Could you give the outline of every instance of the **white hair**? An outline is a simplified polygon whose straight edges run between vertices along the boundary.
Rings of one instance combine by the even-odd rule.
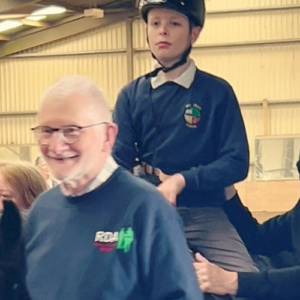
[[[101,109],[101,113],[110,121],[111,117],[110,109],[107,102],[105,95],[101,88],[98,87],[97,84],[87,77],[75,75],[68,76],[64,76],[60,78],[49,87],[45,91],[41,98],[41,103],[46,99],[57,99],[62,100],[67,98],[73,95],[81,95],[92,101],[96,105]]]

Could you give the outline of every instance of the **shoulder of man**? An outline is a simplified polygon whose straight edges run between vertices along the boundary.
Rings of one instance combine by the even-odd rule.
[[[127,193],[130,198],[127,203],[135,203],[135,214],[137,218],[140,218],[146,222],[147,219],[153,219],[159,223],[164,222],[171,220],[178,221],[178,215],[176,211],[159,192],[155,186],[151,184],[140,178],[134,176],[129,173],[127,188],[130,195]]]
[[[41,207],[49,207],[49,208],[55,204],[57,202],[55,201],[50,201],[56,198],[61,196],[60,188],[59,185],[56,185],[56,186],[44,192],[37,197],[31,206],[30,211],[30,212],[34,210],[38,209]]]
[[[122,185],[126,190],[122,193],[129,195],[130,193],[130,201],[135,201],[140,204],[144,204],[144,202],[146,206],[156,207],[160,207],[169,209],[169,208],[173,209],[167,202],[161,194],[154,185],[149,183],[145,180],[135,176],[130,173],[126,170],[122,170],[123,174],[121,172],[122,179],[122,183],[127,183]]]

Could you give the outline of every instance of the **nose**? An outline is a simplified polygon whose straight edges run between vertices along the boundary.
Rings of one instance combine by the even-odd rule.
[[[159,34],[163,36],[169,35],[168,34],[168,32],[167,23],[161,23],[161,24],[159,28]]]
[[[52,135],[48,145],[48,150],[58,154],[62,153],[64,151],[69,149],[69,145],[66,144],[60,137],[58,133],[59,132],[54,132]]]

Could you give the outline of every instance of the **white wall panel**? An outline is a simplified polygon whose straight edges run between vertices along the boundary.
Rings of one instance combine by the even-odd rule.
[[[152,70],[154,65],[154,61],[151,56],[151,53],[147,51],[148,52],[140,52],[135,54],[134,57],[133,66],[133,70],[134,78],[136,78],[142,75],[147,73]]]
[[[260,101],[266,98],[270,100],[281,100],[300,99],[300,44],[298,45],[272,46],[257,47],[235,48],[225,50],[223,49],[207,49],[205,50],[195,49],[192,54],[199,68],[203,70],[226,79],[234,88],[240,102],[255,101]]]
[[[217,15],[208,16],[205,26],[196,44],[197,45],[233,43],[251,42],[258,41],[271,41],[275,39],[287,39],[300,38],[300,8],[293,10],[268,12],[268,11],[248,13]]]
[[[126,53],[116,53],[112,54],[90,55],[59,57],[23,58],[3,60],[0,64],[0,111],[6,112],[15,111],[35,111],[38,107],[39,99],[45,88],[60,77],[66,75],[81,75],[90,77],[103,89],[108,98],[110,106],[113,107],[115,102],[116,96],[120,88],[126,83],[127,77],[127,66],[123,63],[126,58]]]
[[[133,22],[133,48],[136,49],[143,48],[147,48],[146,35],[146,28],[145,24],[142,19],[138,19]]]
[[[263,114],[262,107],[260,106],[242,106],[241,109],[244,121],[246,128],[248,139],[250,151],[250,162],[254,161],[255,145],[255,137],[263,134]]]
[[[0,119],[0,145],[11,145],[9,146],[18,145],[27,145],[36,143],[34,136],[30,129],[36,125],[36,120],[35,116],[9,117],[10,116],[5,117],[1,116]]]
[[[271,127],[271,134],[273,135],[292,134],[290,135],[296,134],[300,134],[300,103],[294,103],[296,104],[284,105],[273,105],[270,107]]]
[[[266,7],[284,5],[295,5],[300,4],[300,0],[206,0],[206,6],[208,11],[226,10],[235,9],[239,9],[260,8]]]

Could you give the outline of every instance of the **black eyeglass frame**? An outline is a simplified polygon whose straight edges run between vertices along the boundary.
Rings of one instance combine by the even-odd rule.
[[[66,139],[63,133],[63,129],[73,127],[71,128],[76,128],[79,132],[83,129],[91,127],[105,124],[109,124],[109,122],[105,121],[107,122],[102,122],[94,124],[86,125],[87,126],[68,125],[61,126],[60,128],[54,128],[47,126],[37,126],[29,129],[35,133],[37,140],[38,140],[40,141],[40,137],[37,137],[37,130],[39,130],[42,128],[46,128],[51,130],[52,131],[50,137],[54,132],[58,132],[58,135],[59,137],[65,144],[70,145],[74,144],[75,143],[79,140],[80,136],[81,135],[78,135],[78,139],[73,142],[70,143],[65,140]],[[43,143],[45,145],[49,143]]]

